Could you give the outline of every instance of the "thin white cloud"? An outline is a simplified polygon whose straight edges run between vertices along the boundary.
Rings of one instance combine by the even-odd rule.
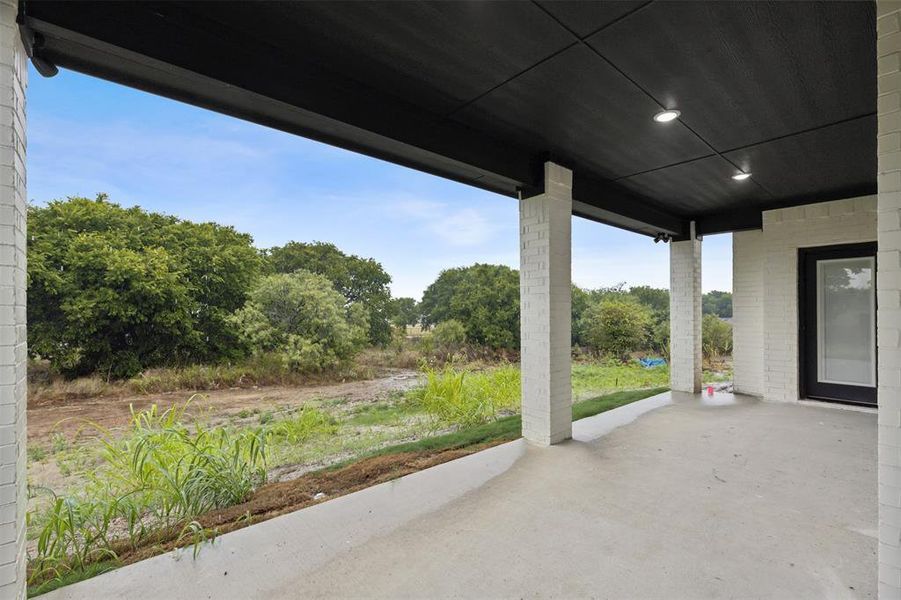
[[[494,228],[487,218],[479,211],[473,208],[468,208],[459,211],[446,213],[441,219],[429,221],[428,226],[433,233],[445,242],[454,246],[465,247],[480,246],[489,240],[493,232]]]
[[[436,215],[445,214],[447,203],[430,200],[415,197],[401,197],[393,200],[390,204],[391,209],[398,215],[402,217],[420,220],[427,220],[434,219]]]
[[[416,198],[400,198],[392,204],[392,209],[402,218],[412,221],[411,225],[419,228],[431,239],[436,239],[450,246],[461,248],[481,246],[489,241],[496,232],[496,225],[482,210],[472,207],[456,208],[453,204],[430,199]]]

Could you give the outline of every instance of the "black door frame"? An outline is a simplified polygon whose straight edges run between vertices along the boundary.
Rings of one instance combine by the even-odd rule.
[[[872,388],[863,386],[818,383],[811,385],[807,378],[813,373],[814,378],[817,371],[816,334],[816,310],[808,310],[808,301],[816,301],[816,272],[810,273],[809,266],[819,260],[834,258],[847,258],[872,256],[874,260],[874,287],[878,276],[877,249],[877,242],[859,243],[803,248],[798,249],[798,293],[799,393],[801,398],[806,398],[858,405],[877,406],[877,387]],[[876,359],[878,364],[878,346]]]

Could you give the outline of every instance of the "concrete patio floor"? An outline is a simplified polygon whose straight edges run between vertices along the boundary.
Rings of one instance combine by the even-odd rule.
[[[514,442],[226,535],[192,559],[190,550],[157,557],[46,595],[47,600],[117,598],[181,598],[442,597],[732,598],[737,597],[815,598],[875,598],[877,514],[876,481],[876,413],[815,404],[777,404],[718,394],[711,400],[684,394],[664,394],[575,423],[573,441],[543,450]]]

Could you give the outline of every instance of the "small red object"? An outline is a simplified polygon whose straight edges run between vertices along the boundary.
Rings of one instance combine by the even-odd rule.
[[[707,394],[708,396],[712,396],[714,393],[714,389],[712,386],[708,386],[707,389]]]

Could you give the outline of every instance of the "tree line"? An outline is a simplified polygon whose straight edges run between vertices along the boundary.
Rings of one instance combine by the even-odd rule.
[[[419,321],[426,327],[451,321],[460,323],[467,341],[495,348],[519,348],[519,276],[517,270],[498,265],[477,264],[470,267],[447,269],[426,289],[418,310]],[[592,352],[622,358],[633,352],[643,351],[669,356],[669,290],[644,286],[627,287],[624,282],[614,286],[590,290],[572,285],[572,344]],[[732,317],[731,292],[712,291],[702,296],[703,334],[706,355],[721,355],[731,353],[731,326],[724,320]]]
[[[250,236],[217,223],[197,223],[136,208],[124,208],[100,194],[96,199],[73,197],[28,209],[28,311],[30,355],[48,360],[56,371],[72,376],[98,372],[110,378],[130,377],[150,367],[235,360],[265,353],[277,355],[289,369],[320,371],[350,360],[363,346],[388,344],[394,328],[420,324],[427,329],[446,322],[442,335],[496,349],[519,348],[519,272],[504,266],[483,264],[444,270],[425,292],[422,300],[390,297],[390,276],[376,260],[344,253],[332,244],[293,242],[260,251]],[[573,289],[573,343],[604,352],[624,354],[637,349],[664,349],[668,342],[668,290],[622,285],[598,290]],[[731,295],[722,291],[704,295],[704,312],[731,317]]]

